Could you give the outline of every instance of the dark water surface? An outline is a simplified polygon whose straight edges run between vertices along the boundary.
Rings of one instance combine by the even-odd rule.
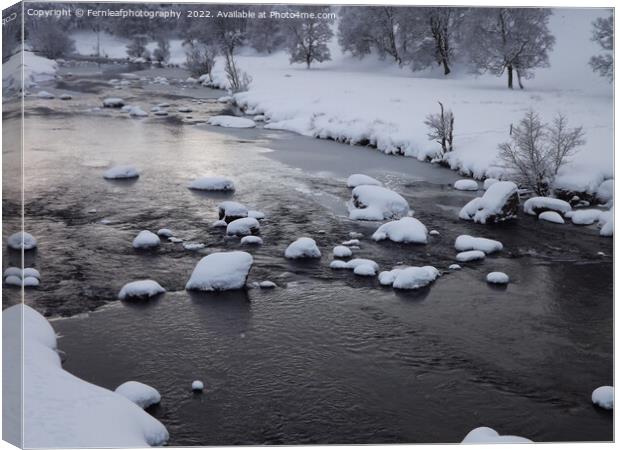
[[[71,102],[30,100],[26,122],[26,230],[38,238],[39,248],[29,261],[42,272],[41,288],[27,293],[27,302],[49,316],[74,316],[53,321],[67,370],[88,381],[111,389],[130,379],[154,386],[163,395],[161,404],[149,411],[169,428],[172,445],[429,442],[458,442],[473,428],[483,425],[538,441],[612,440],[612,414],[593,408],[589,396],[595,387],[612,383],[613,281],[612,240],[599,237],[596,229],[540,223],[528,216],[501,227],[476,225],[458,220],[457,212],[474,194],[453,191],[454,172],[407,158],[388,156],[372,150],[265,130],[224,130],[204,125],[188,125],[186,115],[140,120],[126,118],[118,111],[84,112],[108,95],[120,96],[147,109],[165,100],[141,85],[121,92],[84,92]],[[343,180],[354,171],[376,176],[408,199],[418,220],[441,233],[424,246],[373,242],[369,237],[379,224],[348,221],[345,203],[351,195]],[[355,256],[375,259],[383,271],[397,264],[432,265],[445,272],[430,288],[404,294],[379,286],[376,280],[328,269],[332,247],[349,238],[350,231],[365,234]],[[210,295],[188,294],[183,288],[197,260],[215,250],[249,250],[255,261],[248,282],[273,280],[278,288]],[[268,214],[261,226],[262,247],[244,247],[210,226],[217,216],[216,205],[226,197]],[[453,273],[446,268],[455,261],[454,239],[462,233],[502,240],[505,250]],[[167,227],[187,241],[206,243],[206,249],[192,251],[165,241],[156,252],[138,253],[130,244],[140,230]],[[143,278],[155,279],[169,291],[150,303],[133,304],[115,301],[124,283]],[[185,188],[194,177],[223,174],[234,179],[238,190],[232,196],[209,196]],[[324,254],[319,262],[289,262],[281,255],[288,244],[299,236],[313,236]],[[222,93],[200,90],[204,103],[191,103],[186,90],[164,98],[175,106],[194,105],[193,121],[227,109],[214,100]],[[135,182],[112,182],[102,179],[103,170],[117,164],[133,164],[141,170],[142,176]],[[485,283],[486,273],[497,270],[509,273],[512,283],[502,290]],[[206,382],[203,395],[192,394],[190,386],[194,379]],[[18,209],[17,203],[4,201],[5,212]]]

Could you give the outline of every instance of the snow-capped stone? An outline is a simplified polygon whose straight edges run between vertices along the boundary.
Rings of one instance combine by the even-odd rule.
[[[33,277],[39,279],[41,278],[40,272],[36,269],[32,268],[24,268],[23,272],[23,276],[26,277]]]
[[[250,119],[233,116],[222,115],[220,116],[213,116],[206,122],[211,125],[224,127],[229,128],[252,128],[256,126],[256,123]]]
[[[290,259],[307,258],[321,258],[321,253],[314,240],[310,238],[306,237],[299,238],[288,246],[284,253],[285,257]]]
[[[205,244],[204,243],[194,242],[186,242],[183,245],[184,250],[193,251],[199,250],[205,248]]]
[[[484,180],[483,189],[486,190],[492,185],[498,182],[500,180],[493,178],[488,178]]]
[[[524,212],[531,215],[536,215],[546,211],[554,211],[563,215],[572,210],[571,205],[567,202],[560,199],[549,197],[533,197],[525,201],[523,208]]]
[[[178,112],[183,113],[191,113],[192,111],[192,109],[188,107],[179,107],[178,110]]]
[[[480,260],[485,258],[485,253],[479,250],[472,250],[468,251],[465,251],[457,254],[456,257],[457,261],[462,262],[467,262],[476,260]]]
[[[436,236],[440,235],[440,233],[436,230],[431,230],[430,232],[429,230],[429,235]]]
[[[188,187],[191,189],[199,190],[214,191],[235,191],[235,186],[233,181],[227,178],[221,177],[203,177],[195,180],[190,183]]]
[[[599,221],[600,216],[602,212],[601,210],[593,209],[588,209],[586,210],[577,210],[573,212],[570,217],[573,224],[578,225],[590,225],[594,223]]]
[[[261,211],[253,210],[249,210],[247,214],[249,216],[247,217],[252,217],[258,220],[261,220],[265,218],[266,217],[264,213]]]
[[[218,206],[218,214],[220,220],[224,220],[228,223],[239,218],[243,218],[248,216],[248,210],[245,206],[240,203],[232,201],[223,201]]]
[[[12,249],[17,250],[29,250],[33,249],[37,247],[37,240],[30,234],[26,232],[18,232],[11,235],[7,240],[7,246]]]
[[[139,173],[137,169],[133,166],[117,166],[109,169],[103,175],[105,179],[124,179],[135,178],[139,177]]]
[[[602,236],[609,237],[613,236],[614,232],[614,208],[612,207],[611,209],[602,213],[599,218],[600,234]]]
[[[362,238],[364,236],[363,233],[352,231],[353,232],[349,232],[349,237],[356,239],[357,238]]]
[[[125,103],[123,99],[114,97],[110,97],[103,100],[103,107],[108,108],[119,108],[123,107]]]
[[[226,232],[228,236],[246,236],[257,233],[260,229],[260,225],[257,219],[249,217],[245,217],[234,220],[228,224]]]
[[[459,235],[455,241],[455,249],[460,252],[471,250],[480,250],[487,254],[503,250],[502,242],[490,239],[478,237],[474,237],[467,235]]]
[[[183,242],[183,239],[172,236],[168,238],[168,241],[174,243],[179,243]]]
[[[395,288],[405,290],[418,289],[426,286],[433,282],[441,274],[435,267],[429,266],[418,267],[412,266],[408,266],[409,267],[396,268],[389,271],[384,271],[379,274],[379,283],[385,286],[391,285]]]
[[[173,233],[170,229],[164,228],[157,230],[157,235],[161,237],[169,238],[175,235]]]
[[[198,83],[199,80],[195,78],[190,76],[191,77],[186,78],[185,82],[191,84]]]
[[[418,220],[412,217],[403,217],[403,218],[383,224],[377,230],[372,236],[373,240],[378,241],[386,239],[396,242],[427,244],[427,228]]]
[[[166,292],[164,288],[154,280],[146,279],[131,282],[124,285],[120,291],[119,290],[118,298],[122,300],[131,299],[147,299]]]
[[[333,256],[339,258],[347,258],[351,256],[352,256],[352,251],[347,246],[341,245],[339,245],[334,247],[333,252]]]
[[[225,220],[217,220],[213,222],[211,226],[215,228],[225,228],[229,225],[228,224]]]
[[[356,246],[360,244],[360,243],[359,239],[352,239],[350,240],[349,240],[342,242],[342,245],[347,246]]]
[[[4,280],[5,284],[10,285],[18,286],[22,286],[22,281],[21,277],[14,275],[8,275]]]
[[[243,245],[262,245],[263,243],[263,239],[257,236],[245,236],[241,239],[240,243]],[[240,220],[244,220],[242,219],[237,219]]]
[[[22,269],[18,267],[9,267],[4,271],[3,275],[3,279],[9,276],[15,276],[19,278],[23,277],[22,276]]]
[[[222,96],[217,99],[217,102],[222,103],[226,103],[231,102],[234,100],[232,96],[228,95],[224,96]],[[255,118],[254,120],[256,120]]]
[[[369,220],[378,221],[388,219],[397,219],[407,216],[409,212],[409,206],[406,200],[396,192],[380,186],[364,185],[353,188],[352,194],[352,198],[349,204],[349,218],[355,220]]]
[[[596,197],[599,202],[605,204],[613,200],[614,196],[614,179],[609,179],[602,182],[597,189],[596,193]]]
[[[508,284],[510,280],[508,275],[502,272],[499,272],[495,271],[497,272],[492,272],[488,274],[487,273],[486,280],[487,282],[493,284]]]
[[[274,282],[267,280],[263,281],[262,280],[259,284],[259,287],[263,289],[269,289],[277,287],[277,286]]]
[[[351,188],[355,188],[355,187],[363,185],[367,185],[382,186],[382,183],[374,178],[363,174],[353,174],[348,177],[347,182],[347,186]]]
[[[148,113],[138,106],[132,106],[129,110],[128,112],[130,116],[135,117],[147,117]]]
[[[490,223],[494,223],[516,218],[518,209],[519,200],[518,189],[516,183],[505,181],[498,181],[490,186],[486,191],[482,197],[478,197],[472,200],[463,207],[459,214],[460,218],[466,220],[473,220],[474,222],[483,224]]]
[[[134,248],[139,249],[143,249],[154,248],[160,245],[160,238],[156,234],[151,232],[152,231],[144,230],[137,235],[132,244]]]
[[[591,399],[594,404],[604,409],[608,410],[612,410],[614,407],[614,386],[602,386],[595,389],[592,393]]]
[[[26,276],[23,280],[23,286],[26,287],[38,287],[40,283],[39,279],[35,277],[30,276]]]
[[[544,211],[538,215],[538,219],[553,223],[560,224],[564,224],[565,222],[561,215],[554,211]]]
[[[194,382],[193,380],[191,387],[193,391],[203,391],[204,389],[204,384],[203,382],[199,380],[195,380]]]
[[[161,396],[159,392],[151,386],[135,381],[129,381],[122,384],[115,389],[115,392],[131,401],[140,407],[144,409],[161,401]]]
[[[375,273],[380,269],[378,265],[375,261],[368,259],[360,258],[356,258],[348,261],[335,260],[330,263],[330,268],[335,269],[347,269],[355,271],[356,268],[360,266],[368,266],[372,267]],[[359,269],[364,271],[365,269]]]
[[[477,182],[475,180],[469,179],[460,179],[462,180],[458,180],[454,183],[454,187],[456,190],[467,191],[477,191],[479,187]]]
[[[523,437],[508,435],[500,435],[493,429],[486,427],[479,427],[469,432],[463,440],[462,443],[471,444],[494,444],[517,443],[531,443],[532,441]]]
[[[334,260],[330,262],[330,268],[335,269],[348,269],[347,262],[342,260]]]
[[[214,291],[220,291],[241,289],[245,286],[248,274],[252,266],[253,262],[252,256],[248,253],[240,251],[234,251],[230,252],[219,252],[213,253],[202,258],[198,263],[193,271],[189,280],[186,285],[186,289],[191,290]]]
[[[364,276],[375,276],[376,274],[376,269],[374,265],[370,264],[359,264],[361,265],[357,265],[353,270],[354,275]]]
[[[71,95],[64,93],[66,94],[61,94],[59,97],[60,100],[65,100],[63,101],[70,100],[73,98]]]
[[[157,105],[157,107],[162,108],[166,108],[170,107],[170,104],[166,102],[162,102]],[[162,78],[166,79],[163,77],[162,77]],[[157,78],[159,78],[158,76]]]
[[[54,95],[46,91],[41,91],[37,93],[37,97],[43,99],[54,99],[55,97]]]
[[[168,116],[169,114],[168,112],[164,110],[159,109],[155,111],[154,110],[154,115],[157,116]]]
[[[460,270],[461,268],[461,266],[457,264],[451,264],[449,267],[449,269],[454,270]]]

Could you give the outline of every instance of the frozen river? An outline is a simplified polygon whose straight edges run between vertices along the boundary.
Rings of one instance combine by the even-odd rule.
[[[612,240],[599,237],[596,229],[537,222],[535,218],[523,216],[515,223],[498,227],[477,225],[458,220],[458,211],[474,194],[454,191],[451,186],[458,177],[454,172],[408,158],[385,155],[373,150],[261,129],[225,130],[194,122],[227,109],[214,99],[222,93],[200,89],[204,103],[190,102],[191,91],[165,95],[146,88],[116,93],[91,80],[82,82],[83,93],[70,102],[29,100],[26,118],[26,230],[38,238],[39,248],[32,260],[43,276],[40,289],[27,292],[27,302],[48,316],[72,316],[53,321],[67,370],[90,382],[112,389],[126,380],[142,381],[161,391],[162,403],[150,411],[168,427],[172,445],[332,443],[459,442],[472,428],[483,425],[538,441],[612,440],[612,415],[592,407],[590,395],[595,387],[612,383],[613,267],[612,254]],[[357,171],[377,177],[406,198],[420,221],[441,233],[424,246],[373,242],[369,237],[379,224],[349,221],[344,203],[351,197],[344,179]],[[350,231],[364,234],[355,256],[375,259],[383,271],[399,263],[434,266],[446,272],[429,288],[406,294],[378,286],[377,281],[328,268],[332,247],[350,238]],[[248,282],[272,280],[278,288],[211,295],[188,294],[183,288],[198,260],[210,252],[237,249],[249,251],[255,260]],[[268,214],[260,229],[264,246],[248,249],[209,225],[217,218],[217,203],[228,197]],[[124,96],[147,109],[166,100],[173,109],[189,104],[195,112],[141,120],[126,118],[120,111],[84,112],[104,95]],[[454,239],[464,233],[503,241],[505,251],[453,273],[446,268],[455,261]],[[188,251],[180,244],[164,242],[156,252],[138,254],[130,244],[139,231],[170,228],[183,240],[207,244],[201,251]],[[123,283],[143,278],[155,279],[169,291],[154,302],[135,304],[116,301]],[[234,178],[238,190],[231,196],[202,195],[186,188],[190,180],[207,174]],[[283,259],[284,248],[299,236],[314,237],[323,253],[322,260],[308,264]],[[120,164],[134,164],[142,174],[135,182],[110,182],[101,178],[105,168]],[[512,283],[502,290],[485,283],[486,273],[497,270],[509,273]],[[201,396],[191,393],[190,383],[201,378],[207,388]],[[15,213],[19,205],[5,200],[4,210]]]

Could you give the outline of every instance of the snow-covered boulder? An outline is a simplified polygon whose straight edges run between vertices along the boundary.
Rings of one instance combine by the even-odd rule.
[[[486,427],[479,427],[469,432],[463,440],[462,443],[467,444],[496,444],[519,443],[531,443],[532,441],[523,437],[508,435],[499,435],[494,429]]]
[[[360,266],[369,266],[374,269],[375,273],[379,270],[379,265],[374,261],[369,259],[361,258],[356,258],[348,261],[338,260],[333,260],[330,264],[330,268],[335,269],[346,269],[355,271],[356,268]],[[360,270],[366,270],[365,268]]]
[[[374,178],[363,174],[353,174],[348,177],[347,182],[347,186],[351,188],[355,188],[355,187],[363,185],[367,185],[382,186],[382,183]]]
[[[153,280],[147,279],[130,282],[124,285],[120,291],[119,290],[118,298],[122,300],[128,300],[132,299],[141,300],[147,299],[166,292],[166,291],[160,284]]]
[[[410,217],[404,217],[400,219],[383,224],[377,230],[372,236],[373,240],[378,241],[388,239],[395,242],[410,243],[426,244],[428,232],[426,227],[417,219]]]
[[[333,252],[333,256],[339,258],[347,258],[353,255],[351,249],[346,246],[342,245],[339,245],[334,247]]]
[[[210,225],[214,228],[226,228],[228,225],[228,223],[224,220],[216,220]]]
[[[493,184],[497,183],[499,180],[495,178],[486,178],[484,181],[483,185],[483,189],[486,190]]]
[[[538,215],[538,219],[541,220],[553,223],[560,224],[564,224],[565,222],[562,216],[558,213],[554,211],[547,211],[543,212]]]
[[[138,106],[132,106],[129,110],[128,112],[130,116],[135,117],[147,117],[148,113]]]
[[[349,205],[349,218],[355,220],[367,220],[376,221],[393,219],[397,219],[407,216],[409,212],[409,206],[407,201],[401,196],[395,192],[381,186],[361,185],[353,189],[352,194],[352,198]]]
[[[518,189],[516,183],[505,181],[499,181],[490,186],[486,191],[482,197],[478,197],[472,200],[463,207],[459,214],[460,218],[466,220],[473,220],[474,222],[483,224],[490,223],[494,223],[516,218],[518,209],[519,201]]]
[[[460,270],[462,267],[458,264],[451,264],[449,267],[450,270]]]
[[[495,271],[497,272],[492,272],[486,275],[486,281],[491,284],[508,284],[510,280],[508,275],[502,272],[499,272]]]
[[[277,287],[277,286],[274,282],[267,280],[263,281],[262,281],[259,283],[259,287],[262,289],[271,289]]]
[[[131,401],[140,407],[144,409],[161,401],[161,395],[156,389],[146,384],[135,381],[129,381],[122,384],[115,389],[115,392]]]
[[[204,243],[194,242],[186,242],[182,244],[184,249],[190,251],[196,251],[205,248],[205,244]]]
[[[316,243],[313,239],[306,237],[299,238],[288,246],[284,253],[285,257],[290,259],[309,258],[321,258],[321,253]]]
[[[233,116],[222,115],[220,116],[215,116],[210,118],[207,123],[211,125],[224,127],[229,128],[252,128],[256,126],[256,123],[250,119]]]
[[[249,253],[238,251],[220,252],[213,253],[202,258],[196,266],[192,273],[190,278],[186,285],[186,289],[190,290],[213,291],[220,291],[241,289],[245,286],[248,275],[253,263],[253,258]]]
[[[573,209],[568,202],[560,199],[549,197],[533,197],[525,201],[523,208],[524,212],[531,215],[536,215],[546,211],[554,211],[564,215]]]
[[[147,249],[154,248],[159,246],[161,242],[159,236],[152,232],[147,230],[142,230],[134,239],[132,244],[134,248],[139,249]]]
[[[41,99],[54,99],[55,97],[55,96],[47,91],[39,91],[36,96]]]
[[[157,235],[161,237],[169,238],[173,236],[174,236],[174,234],[170,229],[166,228],[162,228],[157,231]]]
[[[190,189],[210,191],[235,191],[235,186],[233,181],[227,178],[221,177],[203,177],[192,181],[189,185]]]
[[[479,250],[487,254],[500,251],[503,249],[502,243],[498,241],[490,239],[478,237],[474,237],[467,235],[459,235],[455,241],[455,249],[460,252],[471,250]]]
[[[434,281],[440,276],[440,272],[435,267],[429,266],[418,267],[412,266],[410,267],[395,268],[390,271],[381,272],[379,276],[379,281],[383,286],[391,285],[396,289],[408,290],[417,289],[427,286]]]
[[[22,278],[19,276],[13,275],[9,275],[4,278],[4,282],[6,285],[17,286],[22,286],[23,282],[22,283]]]
[[[200,391],[200,392],[204,390],[204,384],[203,382],[199,380],[195,380],[194,382],[193,380],[191,387],[193,391]]]
[[[585,210],[576,210],[571,213],[570,216],[572,223],[576,225],[590,225],[594,223],[599,221],[602,211],[595,209],[587,209]]]
[[[108,97],[110,98],[105,98],[103,101],[103,107],[108,108],[122,108],[125,104],[124,100],[120,98],[112,97]]]
[[[602,386],[595,389],[592,393],[591,399],[594,404],[604,409],[611,410],[614,408],[614,386]]]
[[[192,109],[188,107],[184,106],[182,107],[180,107],[176,110],[181,113],[191,113],[192,111]]]
[[[375,276],[377,270],[373,264],[360,264],[356,266],[355,266],[353,270],[354,275],[365,276]]]
[[[9,236],[7,240],[7,246],[12,249],[17,250],[31,250],[37,247],[37,240],[30,234],[26,232],[18,232]]]
[[[245,206],[240,203],[233,201],[223,201],[218,206],[218,215],[220,220],[224,220],[228,223],[239,218],[243,218],[248,216],[248,210]]]
[[[354,246],[359,246],[360,242],[359,239],[355,238],[356,239],[352,239],[342,242],[342,245],[351,247]]]
[[[467,191],[477,191],[479,188],[478,184],[475,180],[469,179],[460,179],[462,180],[458,180],[454,183],[454,187],[456,190]]]
[[[256,219],[259,220],[265,219],[266,215],[261,211],[253,210],[249,210],[247,214],[248,217],[251,217]]]
[[[4,271],[3,275],[3,279],[9,276],[15,276],[21,278],[22,276],[22,269],[18,267],[9,267]]]
[[[250,236],[245,236],[241,239],[240,243],[243,245],[262,245],[263,243],[263,239],[257,236],[253,236],[249,235]],[[238,219],[241,220],[243,219]]]
[[[596,191],[596,199],[601,203],[606,204],[613,200],[614,196],[614,179],[609,179],[602,182],[599,186]]]
[[[600,234],[602,236],[609,237],[613,236],[614,232],[614,208],[611,209],[602,213],[599,218]]]
[[[40,283],[39,279],[35,277],[29,276],[25,276],[23,279],[23,283],[22,283],[24,287],[38,287]]]
[[[258,233],[260,229],[260,225],[257,219],[249,217],[246,217],[234,220],[228,224],[226,232],[228,236],[247,236],[253,234]]]
[[[24,268],[23,272],[23,276],[26,277],[33,277],[39,279],[41,278],[40,272],[36,269],[32,268]]]
[[[456,260],[460,262],[467,262],[477,260],[481,260],[485,258],[485,253],[479,250],[472,250],[468,251],[465,251],[457,254],[456,256]]]
[[[139,173],[137,169],[133,166],[117,166],[109,169],[103,175],[105,179],[128,179],[135,178],[139,177]]]

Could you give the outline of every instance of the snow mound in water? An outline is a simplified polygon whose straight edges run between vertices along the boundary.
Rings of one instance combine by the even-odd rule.
[[[243,218],[248,216],[248,209],[242,204],[237,202],[231,201],[223,201],[218,206],[218,214],[220,220],[225,220],[226,222],[230,222],[236,219]]]
[[[17,286],[22,286],[22,278],[19,276],[13,275],[9,275],[4,278],[4,283],[8,285]]]
[[[211,125],[224,127],[229,128],[252,128],[256,126],[256,123],[250,119],[233,116],[222,115],[220,116],[215,116],[210,118],[207,123]]]
[[[132,244],[134,248],[139,249],[145,249],[154,248],[160,245],[160,238],[156,234],[151,232],[147,230],[142,230],[134,239]]]
[[[137,169],[133,166],[118,166],[108,169],[103,175],[105,179],[124,179],[135,178],[139,177],[139,173]]]
[[[110,97],[103,100],[103,106],[107,108],[120,108],[124,106],[125,104],[124,100],[120,98],[112,97]]]
[[[612,410],[614,407],[614,386],[602,386],[597,388],[593,391],[591,396],[593,404],[607,410]]]
[[[260,220],[264,219],[266,217],[264,213],[261,211],[253,210],[249,210],[247,214],[249,218],[250,217],[255,218],[255,219]]]
[[[566,201],[550,197],[533,197],[525,201],[523,208],[524,212],[531,215],[536,215],[546,211],[554,211],[563,215],[572,210],[571,205]]]
[[[196,266],[192,273],[190,278],[186,285],[186,289],[191,290],[214,291],[220,291],[241,289],[245,286],[248,274],[253,264],[253,259],[251,255],[245,252],[239,251],[233,251],[231,252],[216,252],[202,258]]]
[[[147,117],[148,115],[149,114],[138,106],[133,106],[129,108],[128,112],[130,116],[135,117]]]
[[[495,284],[508,284],[510,280],[509,279],[508,275],[502,272],[491,272],[486,276],[486,280],[488,283]]]
[[[479,427],[469,432],[463,440],[462,443],[471,444],[496,444],[509,443],[531,443],[532,441],[523,437],[508,435],[499,435],[496,431],[491,428],[485,427]]]
[[[257,233],[260,229],[260,225],[257,219],[249,217],[234,220],[228,224],[226,232],[228,236],[245,236]]]
[[[428,285],[434,281],[440,276],[440,272],[435,267],[429,266],[416,267],[410,266],[411,267],[396,268],[389,271],[384,271],[379,274],[379,280],[380,284],[385,286],[392,285],[393,288],[405,290],[419,289]]]
[[[151,386],[135,381],[129,381],[122,384],[115,389],[115,392],[131,401],[140,407],[144,409],[161,401],[161,396],[159,392]]]
[[[546,211],[544,212],[543,212],[538,215],[538,219],[558,224],[564,224],[565,222],[561,215],[554,211]]]
[[[36,95],[38,98],[45,99],[54,99],[55,97],[55,96],[47,91],[41,91],[36,94]]]
[[[356,275],[363,276],[375,276],[377,270],[373,264],[359,264],[353,269],[353,273]]]
[[[191,387],[193,391],[203,391],[204,387],[204,383],[203,382],[199,380],[195,380],[194,382],[193,380]]]
[[[334,247],[333,252],[333,256],[339,258],[347,258],[353,255],[351,249],[343,245],[339,245]]]
[[[596,193],[596,197],[598,201],[605,204],[613,200],[614,196],[614,179],[609,179],[602,182],[597,189]]]
[[[485,178],[483,185],[483,189],[486,190],[492,185],[498,182],[499,180],[495,178],[487,178],[486,180]]]
[[[356,268],[360,266],[371,266],[376,273],[379,269],[378,265],[375,261],[368,259],[360,258],[356,258],[349,261],[335,260],[330,263],[330,268],[335,269],[347,269],[355,271]]]
[[[183,247],[185,250],[194,251],[199,250],[205,247],[205,244],[197,242],[185,242],[187,243],[183,243]]]
[[[347,186],[351,188],[355,188],[355,187],[363,185],[367,185],[382,186],[382,183],[374,178],[363,174],[353,174],[348,177],[347,182]]]
[[[459,214],[460,218],[466,220],[472,220],[477,223],[485,224],[488,222],[499,222],[515,218],[517,217],[517,209],[519,200],[518,193],[518,189],[516,183],[505,181],[499,181],[490,185],[482,197],[478,197],[472,200],[463,207]]]
[[[388,219],[398,219],[406,216],[409,212],[409,206],[406,200],[396,192],[380,186],[363,185],[353,188],[352,194],[352,198],[348,206],[350,219],[357,220],[365,220],[378,221]]]
[[[216,220],[210,225],[214,228],[226,228],[228,225],[226,221],[224,220]]]
[[[259,287],[263,289],[269,289],[277,287],[277,286],[274,282],[267,280],[263,281],[262,280],[259,284]]]
[[[170,229],[164,228],[157,230],[157,234],[158,236],[168,238],[174,236],[173,232]]]
[[[28,276],[23,278],[23,286],[26,287],[38,287],[40,283],[39,279],[35,277],[32,277]]]
[[[602,213],[599,218],[599,226],[601,227],[600,234],[602,236],[611,237],[614,233],[614,208],[612,207],[611,209]]]
[[[461,268],[461,266],[457,264],[451,264],[449,267],[449,269],[454,270],[460,270]]]
[[[122,300],[131,299],[147,299],[165,292],[166,291],[160,284],[153,280],[146,279],[131,282],[124,285],[118,294],[118,298]]]
[[[417,219],[410,217],[404,217],[400,219],[383,224],[377,230],[372,236],[373,240],[378,241],[388,239],[395,242],[427,244],[428,229]]]
[[[229,179],[222,177],[203,177],[195,180],[190,183],[189,187],[190,189],[212,191],[235,191],[235,186],[233,181]]]
[[[477,260],[481,260],[485,258],[485,253],[479,250],[472,250],[468,251],[465,251],[457,254],[456,257],[457,261],[462,262],[467,262]]]
[[[37,247],[37,240],[30,234],[26,232],[18,232],[11,235],[7,240],[7,246],[12,249],[17,250],[29,250],[33,249]]]
[[[462,180],[458,180],[454,183],[454,187],[456,190],[467,191],[477,191],[479,187],[478,188],[478,184],[475,180],[469,179],[460,179]]]
[[[263,239],[257,236],[246,236],[241,239],[240,243],[243,245],[262,245],[263,243]],[[241,220],[243,219],[238,219]]]
[[[590,225],[596,222],[598,222],[602,212],[601,210],[593,209],[586,210],[577,210],[571,213],[570,217],[573,224],[578,225]]]
[[[163,445],[168,439],[168,432],[161,423],[128,399],[114,392],[84,381],[63,370],[57,350],[56,334],[49,322],[32,308],[19,304],[3,310],[3,344],[9,348],[18,349],[21,345],[23,331],[23,360],[20,352],[3,352],[3,367],[16,366],[23,363],[23,372],[5,371],[3,382],[8,391],[16,394],[4,396],[6,411],[23,411],[24,447],[35,448],[89,448],[144,447],[151,445]],[[16,434],[20,433],[21,414],[5,414],[4,430],[7,434],[11,431]],[[23,387],[23,404],[20,392],[20,387]],[[23,373],[23,385],[20,379]]]
[[[321,258],[321,253],[316,243],[313,239],[306,237],[301,237],[289,245],[285,251],[284,256],[289,259],[308,258]]]
[[[478,237],[473,237],[469,235],[459,235],[455,242],[455,249],[460,252],[471,250],[479,250],[487,254],[503,250],[502,242],[490,239]]]

